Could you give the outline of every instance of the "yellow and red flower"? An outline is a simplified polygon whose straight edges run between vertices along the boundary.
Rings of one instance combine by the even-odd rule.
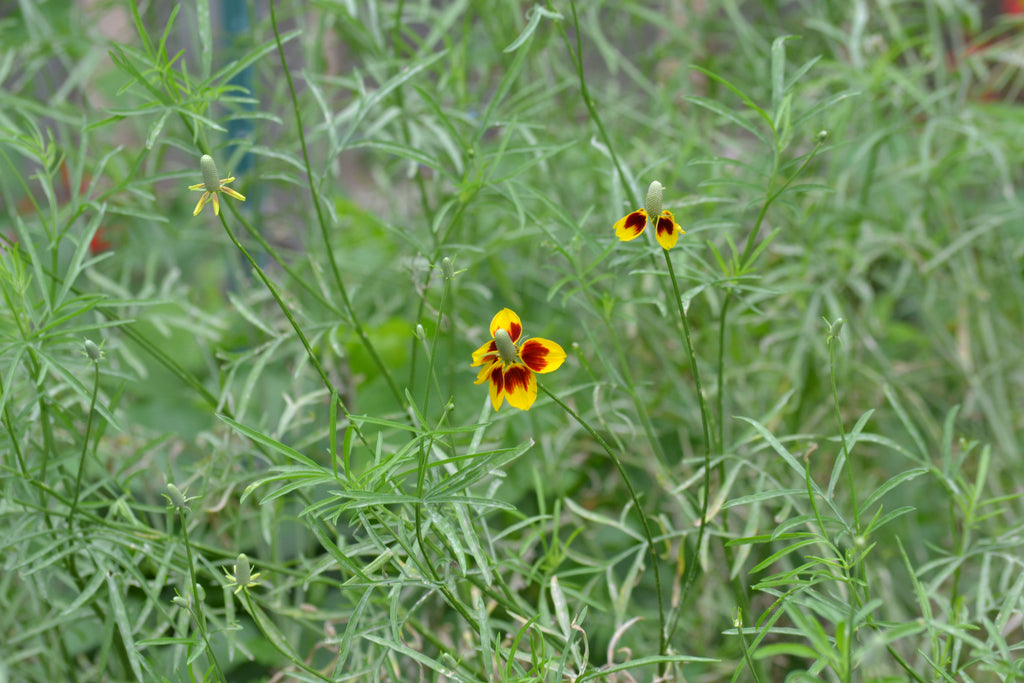
[[[189,186],[189,190],[205,192],[200,198],[194,211],[194,215],[198,215],[208,200],[212,199],[215,215],[219,215],[219,203],[218,194],[222,192],[242,202],[246,201],[245,197],[227,185],[235,180],[234,176],[220,180],[213,158],[208,155],[203,154],[200,160],[204,182]]]
[[[505,307],[495,315],[490,324],[491,341],[483,345],[474,352],[472,367],[482,366],[475,383],[479,384],[489,381],[492,404],[497,411],[505,398],[512,407],[527,411],[534,403],[538,391],[535,373],[547,373],[556,370],[565,360],[566,354],[560,345],[547,339],[535,338],[520,340],[522,333],[521,321],[515,312]]]
[[[646,197],[645,208],[634,211],[615,223],[614,228],[620,241],[629,241],[638,237],[644,232],[649,220],[656,227],[656,239],[663,249],[668,250],[675,246],[680,234],[685,234],[676,221],[670,211],[662,209],[662,200],[664,188],[659,181],[654,181],[650,184]]]
[[[663,249],[671,249],[677,243],[679,235],[686,234],[676,222],[671,211],[663,210],[657,218],[651,221],[656,224],[656,239]],[[614,228],[620,241],[630,241],[641,235],[644,231],[648,222],[648,213],[642,208],[627,215],[614,224]]]

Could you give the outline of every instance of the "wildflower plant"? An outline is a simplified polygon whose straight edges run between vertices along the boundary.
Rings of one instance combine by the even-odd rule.
[[[64,680],[596,680],[1015,680],[1020,677],[1022,426],[1020,411],[1020,185],[1024,160],[1009,77],[1005,105],[971,100],[972,81],[1013,45],[985,21],[899,2],[883,15],[858,13],[858,3],[740,3],[729,13],[687,5],[686,23],[645,3],[467,3],[279,3],[251,17],[237,0],[183,5],[113,0],[101,3],[49,3],[2,19],[0,27],[0,222],[0,576],[0,677],[30,683]],[[236,175],[260,189],[241,212],[220,199],[246,200],[207,152],[230,149]],[[194,217],[212,202],[218,229],[187,216],[182,169],[201,159]],[[922,46],[969,45],[980,35],[991,45],[984,52],[921,60]],[[797,41],[773,28],[798,24],[816,27]],[[130,28],[113,39],[99,29],[124,16]]]

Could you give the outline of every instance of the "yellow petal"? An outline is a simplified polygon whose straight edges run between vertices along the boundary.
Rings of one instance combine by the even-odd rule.
[[[486,343],[473,352],[472,357],[473,362],[471,367],[475,367],[482,364],[487,364],[486,356],[493,354],[496,360],[497,350],[495,342],[493,340]]]
[[[489,392],[492,404],[496,412],[502,404],[504,393],[504,380],[501,364],[496,364],[487,368],[489,381]]]
[[[194,216],[198,215],[204,206],[207,201],[210,197],[210,193],[206,192],[200,197],[198,202],[194,211]]]
[[[517,341],[521,335],[522,331],[521,321],[516,313],[505,307],[495,315],[491,321],[489,330],[492,337],[494,337],[496,330],[500,328],[505,330],[509,335],[513,343]]]
[[[246,199],[245,197],[233,189],[228,187],[222,187],[221,190],[225,193],[234,198],[245,203]]]
[[[656,238],[662,248],[668,250],[675,246],[678,240],[679,234],[685,234],[675,221],[673,216],[670,211],[664,210],[657,221]]]
[[[556,370],[565,361],[566,353],[560,345],[552,341],[541,338],[532,338],[525,341],[519,348],[520,358],[527,367],[537,373],[547,373]]]
[[[629,214],[615,223],[614,227],[617,237],[622,241],[630,241],[641,235],[644,231],[647,223],[647,214],[645,210],[641,209]]]
[[[534,373],[524,365],[518,364],[513,364],[504,371],[504,393],[510,405],[521,410],[529,410],[537,396],[537,383]]]
[[[483,366],[478,373],[477,380],[476,378],[475,384],[480,384],[488,380],[490,376],[491,371],[495,364],[496,363],[490,363]],[[500,367],[500,363],[496,364]]]

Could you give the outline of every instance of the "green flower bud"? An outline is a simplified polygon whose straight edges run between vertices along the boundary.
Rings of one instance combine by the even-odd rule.
[[[828,140],[830,133],[826,130],[822,130],[817,133],[816,138],[819,143],[823,143]]]
[[[164,496],[174,508],[181,510],[187,507],[187,500],[180,490],[172,483],[168,483],[166,487],[167,492]]]
[[[200,160],[201,170],[206,191],[213,193],[220,191],[220,178],[213,158],[209,155],[203,154]]]
[[[187,609],[189,606],[189,601],[184,597],[179,595],[172,598],[172,602],[183,609]]]
[[[103,354],[99,346],[87,338],[84,342],[84,349],[86,354],[92,362],[97,363],[102,359]]]
[[[417,324],[415,330],[415,335],[418,339],[422,340],[426,340],[426,335],[425,330],[422,324]]]
[[[455,273],[452,259],[448,257],[443,257],[441,264],[441,268],[443,275],[446,280],[450,280],[453,279]]]
[[[659,181],[653,181],[649,186],[646,197],[645,204],[645,208],[649,221],[654,222],[661,213],[663,209],[663,198],[664,188]]]
[[[244,587],[249,585],[252,579],[251,566],[247,557],[244,553],[238,555],[234,569],[234,578],[239,587]]]
[[[494,337],[499,356],[503,364],[510,364],[516,362],[518,358],[518,352],[507,331],[499,327],[495,332]]]

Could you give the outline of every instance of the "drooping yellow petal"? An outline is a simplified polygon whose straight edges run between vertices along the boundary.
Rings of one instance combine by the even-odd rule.
[[[205,192],[200,198],[198,202],[194,211],[194,216],[199,214],[205,204],[211,196],[209,192]]]
[[[485,364],[480,370],[476,379],[475,384],[480,384],[486,381],[490,378],[491,371],[495,364],[494,363],[490,364]],[[496,364],[500,367],[500,363]]]
[[[677,243],[679,235],[685,233],[675,221],[671,212],[665,209],[657,220],[656,239],[663,249],[669,250]]]
[[[629,214],[615,223],[614,227],[617,237],[622,241],[630,241],[641,235],[644,231],[647,223],[647,214],[644,209],[640,209]]]
[[[522,327],[520,319],[516,313],[507,308],[504,308],[493,317],[489,327],[490,333],[493,338],[497,329],[504,329],[509,335],[513,343],[517,341],[521,335],[522,331]]]
[[[521,410],[529,410],[537,396],[537,383],[534,373],[524,365],[515,364],[504,370],[504,393],[510,405]]]
[[[538,373],[547,373],[556,370],[565,361],[566,353],[560,345],[552,341],[541,338],[532,338],[525,341],[519,348],[520,357],[524,364],[531,370]]]
[[[475,367],[482,364],[487,364],[497,359],[497,348],[495,343],[493,340],[484,344],[475,351],[473,352],[472,357],[473,362],[471,367]],[[493,356],[493,358],[488,358],[489,356]]]
[[[230,187],[222,186],[221,190],[228,195],[240,201],[245,202],[246,200],[245,196],[242,195]]]
[[[219,203],[218,192],[210,193],[214,209],[215,216],[219,216],[219,209],[220,211]]]
[[[489,391],[492,404],[496,412],[500,407],[504,397],[504,375],[500,364],[496,364],[488,367]]]

